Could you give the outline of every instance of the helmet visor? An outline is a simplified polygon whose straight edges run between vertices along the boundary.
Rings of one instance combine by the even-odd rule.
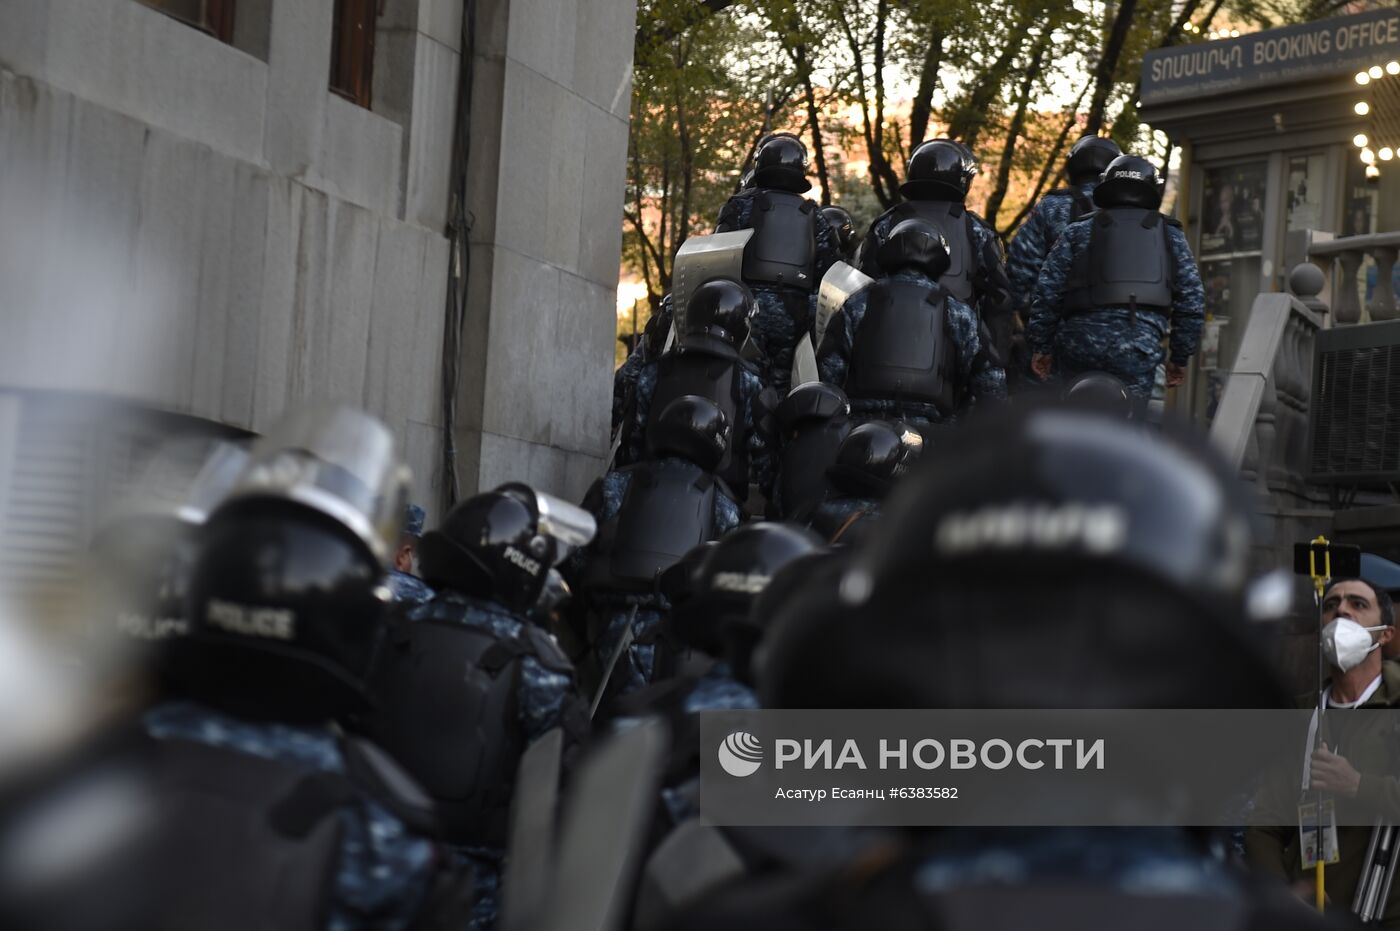
[[[170,518],[189,525],[202,524],[211,508],[232,488],[249,457],[244,446],[212,437],[181,437],[164,443],[152,457],[137,480],[106,516],[102,524],[108,525],[130,518]]]
[[[496,488],[498,492],[512,494],[531,505],[537,515],[538,533],[548,537],[563,545],[557,549],[558,557],[554,563],[562,562],[570,550],[585,546],[593,539],[597,529],[594,517],[587,511],[560,498],[538,491],[523,483],[508,483]]]
[[[393,435],[382,423],[362,411],[346,406],[317,406],[293,412],[257,444],[228,501],[252,497],[282,497],[318,511],[340,522],[361,539],[380,562],[387,565],[396,542],[408,494],[408,472],[398,459]]]

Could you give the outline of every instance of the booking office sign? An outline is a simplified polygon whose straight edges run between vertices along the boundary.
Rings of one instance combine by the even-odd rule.
[[[1400,710],[1382,709],[1331,710],[1316,728],[1311,710],[997,710],[773,710],[704,712],[701,716],[700,814],[713,824],[740,826],[1274,826],[1294,823],[1306,785],[1305,766],[1317,742],[1326,742],[1362,772],[1362,789],[1355,798],[1335,798],[1338,825],[1372,825],[1380,818],[1400,821],[1400,811],[1381,811],[1386,786],[1400,786]]]

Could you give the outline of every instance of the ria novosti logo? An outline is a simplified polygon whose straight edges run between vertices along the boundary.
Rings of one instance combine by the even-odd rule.
[[[725,772],[734,777],[748,777],[759,769],[763,760],[763,751],[761,742],[754,736],[746,732],[734,732],[727,736],[719,747],[718,756],[721,766]]]

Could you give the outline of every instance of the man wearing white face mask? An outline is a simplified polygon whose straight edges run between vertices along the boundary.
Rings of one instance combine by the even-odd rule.
[[[1390,708],[1400,706],[1400,664],[1384,660],[1382,648],[1395,634],[1395,607],[1387,593],[1360,579],[1334,580],[1325,591],[1321,608],[1320,649],[1330,671],[1321,696],[1323,706],[1333,711],[1360,708]],[[1391,763],[1376,754],[1384,749],[1380,741],[1349,740],[1335,752],[1324,743],[1309,759],[1309,797],[1321,790],[1336,799],[1337,805],[1359,804],[1373,810],[1395,812],[1400,809],[1400,782]],[[1311,870],[1304,870],[1299,850],[1299,830],[1296,822],[1279,827],[1251,828],[1245,834],[1246,857],[1252,867],[1290,881],[1301,897],[1311,900],[1314,891]],[[1343,825],[1337,828],[1337,847],[1341,860],[1326,869],[1326,891],[1334,907],[1350,905],[1359,879],[1371,834],[1371,827]],[[1294,813],[1300,783],[1293,781],[1288,791],[1281,791],[1260,803],[1279,811],[1281,821]],[[1400,929],[1400,885],[1394,885],[1382,915],[1381,927]],[[1299,698],[1301,707],[1316,707],[1318,696],[1311,694]]]

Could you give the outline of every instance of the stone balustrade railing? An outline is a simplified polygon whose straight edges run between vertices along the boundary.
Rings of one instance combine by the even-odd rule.
[[[1307,484],[1308,426],[1314,342],[1329,309],[1319,296],[1327,283],[1322,270],[1306,262],[1293,270],[1289,283],[1293,293],[1264,293],[1255,297],[1234,366],[1228,377],[1210,429],[1212,441],[1259,493],[1261,517],[1268,527],[1259,555],[1260,565],[1275,565],[1287,558],[1294,540],[1307,539],[1330,526],[1325,493]]]
[[[1308,248],[1309,259],[1323,269],[1328,279],[1331,312],[1337,324],[1352,324],[1360,321],[1362,304],[1360,274],[1366,255],[1372,257],[1376,266],[1376,283],[1373,294],[1366,307],[1373,321],[1394,319],[1400,315],[1393,280],[1394,267],[1400,252],[1400,231],[1335,238],[1312,242]]]

